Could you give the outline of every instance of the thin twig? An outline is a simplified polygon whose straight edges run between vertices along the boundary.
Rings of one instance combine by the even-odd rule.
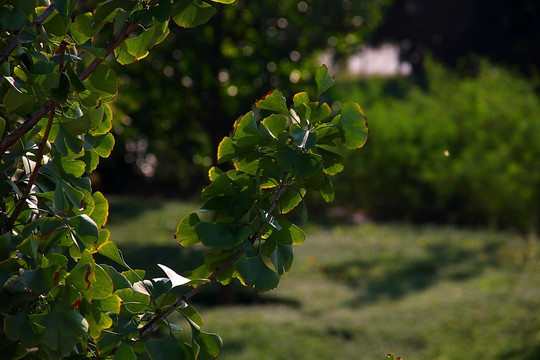
[[[239,250],[225,263],[214,271],[208,278],[208,282],[199,285],[181,297],[170,307],[165,311],[160,314],[155,316],[144,326],[139,331],[141,338],[147,335],[155,330],[157,326],[157,321],[166,318],[180,307],[182,306],[184,302],[188,300],[208,286],[209,286],[216,277],[236,262],[245,252],[245,250]],[[268,213],[272,212],[277,204],[282,193],[286,185],[286,181],[288,176],[288,172],[285,172],[277,192],[276,197],[270,207]],[[255,241],[255,237],[249,240],[253,243]]]

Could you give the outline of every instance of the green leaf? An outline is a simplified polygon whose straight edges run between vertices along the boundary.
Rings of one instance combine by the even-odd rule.
[[[69,220],[68,223],[73,229],[76,237],[85,244],[85,246],[91,247],[94,243],[95,244],[99,237],[99,230],[95,222],[86,214],[82,214],[74,217]]]
[[[237,157],[237,151],[236,146],[232,140],[228,137],[224,137],[220,143],[218,147],[217,156],[217,160],[220,164],[231,160]]]
[[[27,270],[21,269],[20,273],[22,282],[24,285],[26,290],[35,294],[39,295],[48,293],[54,284],[54,278],[56,273],[60,270],[60,266],[54,264],[47,267],[41,267],[34,270]]]
[[[81,315],[74,311],[53,311],[49,312],[49,313],[31,316],[31,320],[34,321],[46,329],[46,332],[43,340],[45,344],[54,350],[58,350],[63,356],[67,356],[71,354],[73,348],[88,331],[89,329],[89,325],[86,319]]]
[[[150,297],[146,294],[140,292],[134,291],[130,288],[131,289],[120,289],[114,292],[122,299],[123,312],[125,310],[130,313],[134,314],[138,314],[146,312],[148,310],[148,306],[150,302]]]
[[[221,338],[216,334],[207,333],[200,330],[200,328],[190,322],[192,329],[193,347],[192,345],[193,354],[194,358],[198,360],[213,360],[217,358],[221,352],[223,345]]]
[[[294,224],[290,222],[283,217],[279,217],[280,224],[282,225],[282,229],[278,231],[279,230],[273,230],[268,239],[274,239],[278,244],[285,245],[294,245],[303,243],[305,240],[305,235],[301,229]]]
[[[93,136],[88,133],[85,137],[84,146],[85,150],[89,150],[93,148],[101,157],[107,158],[111,153],[115,143],[114,137],[111,133],[107,133],[107,134],[99,136]]]
[[[292,265],[293,261],[293,250],[292,246],[288,245],[284,245],[278,244],[277,247],[270,257],[279,275],[283,275],[285,272],[289,271]]]
[[[302,104],[308,103],[310,100],[309,96],[307,92],[302,92],[295,94],[293,97],[293,102],[295,107],[299,107]]]
[[[127,265],[121,255],[116,245],[113,241],[107,241],[97,248],[98,253],[106,257],[127,268]]]
[[[8,113],[13,113],[20,114],[24,116],[32,112],[33,108],[36,103],[36,97],[28,94],[25,94],[13,88],[9,88],[6,93],[3,99],[3,103]]]
[[[118,348],[113,358],[113,360],[137,360],[137,357],[131,346],[127,343],[122,343]]]
[[[88,323],[89,328],[88,332],[89,336],[93,339],[97,339],[101,334],[102,330],[110,328],[113,324],[111,317],[106,314],[99,306],[100,305],[98,301],[93,301],[90,303],[86,301],[82,301],[78,307],[79,311],[85,318]]]
[[[233,134],[232,138],[237,146],[241,148],[246,148],[251,147],[255,145],[260,141],[259,130],[256,123],[253,112],[250,112],[245,115],[237,120],[236,121],[233,128]]]
[[[277,90],[273,90],[266,95],[260,100],[256,102],[256,106],[262,109],[274,111],[286,114],[290,113],[289,112],[286,103],[285,99],[281,92]]]
[[[100,108],[101,109],[103,110],[103,115],[100,120],[99,125],[93,128],[90,133],[93,136],[104,135],[108,133],[112,128],[113,114],[111,109],[109,105],[107,104],[102,104]]]
[[[45,333],[45,328],[31,321],[25,313],[21,313],[18,315],[4,317],[3,331],[8,339],[19,342],[23,345],[28,348],[36,346],[41,342]],[[5,349],[3,349],[3,353],[5,354]]]
[[[325,65],[321,66],[316,69],[316,74],[315,78],[317,86],[318,91],[317,98],[319,98],[323,92],[324,93],[327,90],[334,84],[334,80],[332,76],[329,74],[328,67]]]
[[[107,99],[110,99],[117,94],[118,90],[118,85],[116,76],[113,69],[106,65],[102,64],[82,83],[90,90],[94,90]]]
[[[2,137],[5,129],[6,122],[4,118],[0,117],[0,137]]]
[[[113,293],[113,284],[112,280],[107,273],[100,265],[96,264],[94,268],[95,274],[95,281],[92,285],[94,290],[93,300],[101,300],[110,298]]]
[[[97,191],[92,196],[94,203],[94,208],[90,216],[95,223],[98,228],[102,228],[106,223],[108,218],[109,210],[109,204],[107,200],[101,192]]]
[[[167,339],[161,340],[151,340],[146,343],[146,347],[149,354],[152,360],[161,360],[170,359],[172,354],[174,354],[174,359],[179,360],[190,360],[194,358],[191,354],[191,349],[188,345],[177,339],[171,334]]]
[[[208,199],[214,197],[229,196],[233,196],[237,194],[232,187],[231,182],[227,174],[222,174],[217,177],[214,181],[203,189],[202,194],[202,199]]]
[[[267,266],[260,255],[254,257],[241,259],[236,262],[236,267],[246,285],[253,288],[258,291],[268,291],[274,288],[278,285],[280,278],[278,274]]]
[[[114,289],[117,290],[131,287],[131,283],[129,281],[126,277],[111,266],[104,264],[100,265],[112,280]]]
[[[324,179],[324,183],[320,191],[320,193],[323,199],[327,202],[332,202],[334,199],[334,191],[333,186],[331,180],[327,177],[325,175]]]
[[[321,104],[320,106],[318,102],[311,102],[303,105],[306,109],[306,113],[310,113],[308,119],[311,123],[326,122],[331,113],[330,106],[326,103]]]
[[[67,101],[67,98],[70,92],[70,85],[71,87],[69,76],[65,72],[61,72],[58,83],[55,87],[51,88],[51,98],[59,103],[63,103]]]
[[[278,136],[284,132],[286,128],[287,119],[284,115],[272,114],[264,119],[259,127],[259,135],[264,138],[271,139],[278,139]]]
[[[195,245],[201,242],[195,231],[195,225],[200,222],[199,216],[195,213],[191,213],[182,219],[178,225],[174,237],[178,240],[178,244],[185,247]]]
[[[294,164],[294,174],[296,178],[301,179],[309,177],[313,175],[322,169],[322,158],[320,155],[300,152]]]
[[[345,146],[350,149],[356,149],[362,147],[365,143],[367,139],[368,133],[366,118],[362,110],[358,104],[353,102],[348,102],[342,105],[341,115],[337,123],[338,127],[342,130],[342,135]]]
[[[278,208],[282,214],[287,213],[294,209],[303,199],[305,194],[306,194],[306,190],[302,188],[289,188],[280,198],[278,202]]]
[[[65,27],[69,24],[71,16],[72,13],[76,6],[78,2],[77,0],[53,0],[53,4],[54,4],[58,12],[62,17],[64,21]]]
[[[208,247],[214,248],[227,249],[236,246],[239,242],[232,234],[228,226],[209,222],[200,222],[195,225],[195,230],[198,236],[204,245]]]
[[[192,28],[205,23],[216,13],[216,9],[212,6],[205,2],[200,0],[185,0],[187,1],[175,2],[172,14],[173,21],[179,26],[187,28]]]
[[[343,156],[333,152],[327,150],[321,147],[317,147],[316,152],[322,156],[323,160],[323,172],[328,175],[332,176],[337,174],[344,169],[344,160]]]
[[[149,52],[148,52],[156,43],[163,30],[159,25],[155,24],[136,37],[127,39],[118,46],[114,51],[118,62],[123,65],[131,64],[147,56]]]
[[[203,320],[199,313],[191,306],[186,303],[187,302],[182,302],[182,303],[181,307],[177,309],[183,316],[191,322],[194,323],[199,326],[203,326]]]

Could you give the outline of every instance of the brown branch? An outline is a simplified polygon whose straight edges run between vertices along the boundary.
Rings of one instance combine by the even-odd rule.
[[[180,307],[181,307],[184,302],[188,300],[208,286],[209,286],[216,277],[236,262],[245,252],[245,250],[239,250],[225,263],[216,269],[209,277],[207,282],[199,285],[181,297],[165,311],[155,316],[140,329],[139,333],[141,338],[152,332],[156,329],[158,321],[166,318]],[[286,181],[288,176],[288,172],[285,172],[277,192],[276,197],[270,207],[268,213],[271,213],[274,209],[286,185]],[[253,243],[257,239],[253,237],[249,240]]]
[[[42,158],[43,160],[45,146],[47,142],[52,124],[54,118],[56,106],[56,102],[52,101],[49,109],[50,113],[49,118],[42,141],[39,147],[38,153],[34,168],[31,174],[24,192],[19,200],[19,202],[10,217],[7,221],[6,228],[11,229],[22,210],[24,204],[28,198],[32,187],[37,177],[39,170],[42,165]]]
[[[11,53],[20,43],[18,35],[12,39],[5,49],[4,48],[0,54],[0,65],[5,62]],[[31,25],[32,29],[34,29],[42,24],[52,13],[55,9],[55,5],[51,4],[45,9],[41,15],[37,17],[35,21]]]
[[[52,101],[49,109],[50,113],[48,121],[41,144],[40,144],[34,168],[31,174],[24,192],[19,201],[14,211],[7,222],[7,229],[11,229],[22,210],[24,204],[28,198],[32,187],[37,177],[39,170],[42,165],[45,147],[47,142],[55,113],[56,106],[56,102]],[[66,47],[70,44],[66,40],[62,40],[59,49],[60,54],[59,67],[59,76],[61,75],[64,65]]]

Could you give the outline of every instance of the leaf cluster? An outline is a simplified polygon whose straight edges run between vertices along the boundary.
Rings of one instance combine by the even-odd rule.
[[[309,190],[318,191],[327,202],[332,201],[335,195],[330,177],[343,170],[343,158],[339,153],[340,148],[356,149],[364,145],[367,137],[367,125],[361,108],[354,102],[345,103],[340,114],[333,114],[328,104],[310,100],[309,94],[305,92],[295,94],[290,108],[280,91],[273,90],[255,104],[260,111],[256,114],[252,111],[237,119],[230,136],[224,138],[218,148],[218,163],[232,162],[233,168],[226,171],[214,166],[209,171],[210,184],[202,190],[203,201],[201,212],[213,212],[215,221],[202,221],[196,213],[186,216],[179,224],[175,234],[181,246],[192,246],[200,243],[212,249],[206,257],[205,264],[192,273],[207,278],[218,271],[217,280],[225,284],[236,278],[246,285],[258,291],[267,291],[277,286],[281,275],[289,270],[293,261],[293,245],[303,243],[305,238],[303,232],[287,219],[287,214],[295,211],[299,218],[305,220],[307,214],[304,197]],[[317,98],[333,84],[333,79],[328,73],[328,69],[324,66],[316,70]],[[222,266],[236,264],[222,271]]]
[[[112,133],[113,113],[110,103],[118,94],[118,79],[105,59],[111,53],[122,66],[144,58],[152,47],[166,38],[170,19],[181,27],[193,27],[208,21],[215,11],[212,5],[199,0],[177,1],[111,0],[100,2],[92,12],[77,12],[77,1],[6,0],[0,11],[0,26],[4,34],[0,40],[0,96],[2,103],[0,110],[0,213],[0,349],[6,359],[30,358],[95,357],[117,359],[162,359],[174,353],[181,359],[214,359],[221,352],[220,336],[202,331],[202,318],[186,301],[214,279],[227,284],[233,277],[261,292],[275,287],[280,278],[293,265],[292,245],[304,242],[304,234],[284,216],[294,210],[305,218],[304,196],[309,189],[318,190],[327,202],[334,198],[330,177],[343,170],[342,159],[337,150],[341,145],[351,149],[361,147],[366,140],[367,130],[363,112],[356,103],[346,103],[339,115],[332,115],[328,105],[314,101],[304,92],[296,94],[290,109],[279,90],[273,91],[257,103],[260,113],[251,112],[238,119],[231,134],[219,145],[218,156],[220,163],[232,161],[234,168],[227,171],[214,167],[209,172],[211,183],[201,192],[205,201],[202,210],[215,213],[215,221],[202,221],[193,213],[180,222],[176,234],[182,247],[201,243],[211,249],[203,266],[185,277],[160,264],[167,277],[149,280],[144,278],[144,271],[132,269],[127,265],[105,226],[108,218],[108,202],[101,192],[93,192],[90,176],[102,158],[108,157],[114,145]],[[166,321],[171,312],[178,312],[188,321],[192,336],[191,342],[178,341],[173,334],[181,328]],[[334,83],[325,66],[316,71],[317,98]],[[168,338],[158,338],[151,335],[158,326],[167,330]],[[118,267],[96,263],[98,254],[112,260]],[[257,117],[267,111],[272,113],[259,121]],[[217,3],[230,4],[230,0],[213,0]]]

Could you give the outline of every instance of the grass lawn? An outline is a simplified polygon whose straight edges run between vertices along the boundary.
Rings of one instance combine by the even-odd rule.
[[[540,358],[540,267],[534,241],[514,234],[464,230],[455,228],[368,223],[360,226],[307,224],[303,227],[307,235],[306,243],[295,248],[295,262],[291,271],[283,277],[278,288],[268,293],[254,295],[235,288],[233,292],[241,302],[230,305],[208,306],[208,299],[228,292],[210,288],[209,295],[200,294],[195,299],[195,305],[205,320],[205,331],[219,333],[224,340],[224,350],[220,359],[230,360],[331,359],[385,359],[387,353],[392,352],[406,359],[516,359],[531,360]],[[109,229],[131,265],[149,270],[150,276],[162,276],[155,264],[162,263],[180,271],[196,266],[202,261],[203,252],[196,249],[183,249],[176,245],[172,236],[177,222],[189,212],[197,209],[198,203],[186,203],[125,199],[112,197]]]

